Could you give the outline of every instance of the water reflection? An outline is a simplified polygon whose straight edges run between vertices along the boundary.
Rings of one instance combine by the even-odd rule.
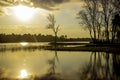
[[[21,42],[19,43],[23,46],[27,46],[28,44],[28,42]]]
[[[60,76],[60,72],[57,72],[57,63],[59,63],[59,58],[57,52],[57,46],[54,46],[55,48],[54,54],[52,58],[48,59],[47,62],[49,66],[49,67],[46,74],[45,74],[39,78],[38,77],[36,78],[35,76],[34,80],[63,80]]]
[[[0,52],[5,53],[7,51],[9,51],[14,52],[23,50],[26,51],[32,51],[44,49],[50,46],[48,44],[47,42],[39,43],[29,43],[25,42],[21,42],[19,43],[12,43],[4,44],[0,44]]]
[[[28,74],[26,69],[22,69],[20,72],[20,74],[19,78],[21,79],[28,78]]]
[[[7,48],[7,46],[4,46],[0,47],[0,52],[5,53],[7,51],[9,51],[14,52],[23,50],[26,51],[32,51],[39,50],[43,49],[44,46],[28,46],[20,47],[22,46],[18,47],[13,47]]]
[[[120,80],[120,55],[118,54],[113,53],[99,52],[92,52],[91,56],[90,61],[89,63],[85,64],[81,72],[79,72],[80,78],[80,80]]]
[[[69,52],[59,51],[59,52],[55,50],[56,51],[51,51],[39,50],[37,46],[37,48],[33,47],[29,47],[31,48],[24,48],[23,50],[14,48],[13,47],[12,51],[8,50],[5,50],[6,54],[2,55],[0,55],[0,78],[1,80],[14,80],[12,76],[12,79],[11,78],[11,76],[9,79],[5,77],[6,73],[8,76],[12,75],[14,76],[18,76],[19,74],[19,78],[25,79],[28,78],[28,80],[120,80],[120,56],[119,52],[115,53],[101,52],[73,52],[75,51]],[[10,69],[12,70],[9,71],[9,75],[5,72],[8,72],[5,70]],[[78,70],[80,66],[80,70],[78,72]],[[79,72],[79,75],[75,73]],[[4,69],[1,68],[6,68]],[[63,67],[60,67],[61,66]]]
[[[113,54],[112,57],[113,63],[111,64],[113,64],[112,68],[113,72],[113,75],[116,80],[120,80],[120,55],[118,54]]]

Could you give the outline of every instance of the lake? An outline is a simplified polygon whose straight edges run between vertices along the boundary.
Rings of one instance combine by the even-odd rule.
[[[46,45],[47,43],[33,43],[27,44],[13,43],[1,44],[0,46],[3,47],[7,48],[12,46],[14,48],[10,49],[0,50],[0,70],[2,74],[0,74],[0,77],[3,78],[16,79],[40,80],[42,79],[38,79],[46,74],[53,73],[55,74],[64,80],[84,80],[93,80],[93,79],[97,80],[97,78],[105,79],[105,76],[107,76],[106,78],[109,80],[112,76],[113,78],[115,77],[110,75],[113,75],[113,70],[115,75],[116,67],[119,73],[120,70],[118,68],[120,64],[120,56],[117,54],[113,55],[112,53],[98,52],[90,52],[72,51],[54,51],[38,49],[24,49],[25,46],[32,45]],[[20,46],[24,48],[21,49],[19,50],[13,50],[16,46]],[[118,75],[119,78],[119,75],[117,74],[114,76]],[[35,79],[35,77],[39,77],[37,78]],[[117,68],[116,66],[117,64]]]

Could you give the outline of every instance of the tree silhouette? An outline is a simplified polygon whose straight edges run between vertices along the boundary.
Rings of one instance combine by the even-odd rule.
[[[115,14],[117,15],[114,15],[114,17],[112,21],[112,42],[116,41],[115,40],[115,37],[117,37],[117,33],[119,33],[120,29],[120,21],[119,23],[120,19],[120,15],[119,14]]]
[[[83,21],[79,22],[84,24],[82,25],[86,25],[85,26],[88,30],[90,34],[91,39],[92,37],[93,42],[97,42],[95,41],[100,38],[101,34],[101,27],[102,19],[101,21],[102,16],[99,10],[99,7],[100,5],[98,0],[83,0],[85,4],[84,9],[85,10],[80,11],[78,14],[78,18]]]
[[[105,37],[107,42],[110,42],[110,33],[111,21],[112,15],[114,11],[115,8],[114,7],[112,4],[112,0],[100,0],[102,11],[103,19],[103,23],[105,30]]]
[[[57,36],[58,38],[59,25],[56,26],[56,22],[55,18],[53,14],[49,14],[47,17],[47,18],[49,22],[47,26],[47,28],[52,30],[54,34],[54,42],[56,48]]]
[[[120,63],[120,57],[119,52],[115,53],[111,53],[113,54],[106,52],[92,52],[91,56],[90,57],[90,62],[84,66],[81,72],[79,72],[80,76],[80,80],[120,80],[120,69],[119,71]]]

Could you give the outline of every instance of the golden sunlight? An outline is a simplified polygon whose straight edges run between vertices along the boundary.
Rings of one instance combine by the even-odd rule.
[[[30,20],[35,14],[35,9],[27,6],[21,5],[17,5],[19,6],[14,6],[13,9],[14,14],[19,20],[26,21]]]
[[[27,78],[28,76],[28,74],[26,70],[24,69],[23,68],[20,72],[20,76],[18,77],[23,78]]]
[[[29,44],[26,42],[21,42],[20,44],[23,46],[27,46]]]

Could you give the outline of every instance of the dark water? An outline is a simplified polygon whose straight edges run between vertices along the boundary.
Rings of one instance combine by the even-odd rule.
[[[17,43],[13,45],[9,44],[5,44],[5,48],[6,47],[12,46],[13,48],[12,49],[8,49],[0,50],[0,78],[12,79],[19,79],[38,80],[57,80],[55,79],[42,79],[40,78],[47,74],[57,76],[58,80],[62,79],[63,80],[120,80],[120,56],[118,53],[120,52],[115,53],[97,52],[89,52],[71,51],[53,51],[37,49],[33,49],[29,48],[30,49],[24,49],[25,46],[23,46],[23,49],[13,50],[16,46],[21,46]],[[4,45],[0,46],[3,47],[3,46]]]

